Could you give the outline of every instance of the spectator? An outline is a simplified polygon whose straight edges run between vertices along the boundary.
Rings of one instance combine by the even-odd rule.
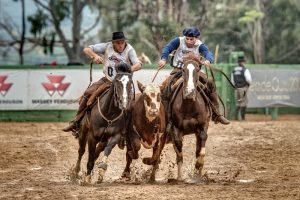
[[[246,109],[248,101],[247,95],[249,87],[252,81],[252,78],[250,72],[245,66],[245,59],[243,56],[239,56],[238,59],[238,66],[235,67],[232,73],[231,79],[234,84],[236,88],[235,92],[236,108],[235,119],[238,120],[245,120]]]

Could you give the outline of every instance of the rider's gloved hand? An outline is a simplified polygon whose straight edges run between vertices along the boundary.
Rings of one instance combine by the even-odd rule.
[[[201,63],[207,67],[209,67],[211,63],[209,62],[211,61],[205,60]]]
[[[97,64],[102,64],[104,61],[102,57],[98,55],[97,55],[93,57],[93,62]]]
[[[160,70],[161,69],[166,65],[167,61],[163,59],[159,61],[158,64],[158,69]]]

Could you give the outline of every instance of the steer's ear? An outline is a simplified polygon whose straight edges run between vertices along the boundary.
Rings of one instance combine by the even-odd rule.
[[[138,87],[142,94],[143,92],[145,88],[146,87],[142,85],[142,82],[141,84],[138,80],[137,83]]]

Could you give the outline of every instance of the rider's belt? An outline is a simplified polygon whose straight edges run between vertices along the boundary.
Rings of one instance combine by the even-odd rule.
[[[171,66],[175,68],[181,68],[179,69],[183,68],[184,64],[182,61],[177,61],[177,63],[174,67],[174,65]]]

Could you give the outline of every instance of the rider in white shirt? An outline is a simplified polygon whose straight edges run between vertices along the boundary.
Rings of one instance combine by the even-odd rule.
[[[134,48],[128,43],[125,41],[127,40],[123,32],[114,32],[112,35],[112,39],[110,42],[97,44],[84,48],[83,52],[88,58],[92,59],[94,63],[99,64],[103,64],[103,72],[105,76],[98,81],[94,83],[85,91],[83,96],[80,101],[80,103],[75,119],[70,122],[69,126],[62,130],[66,132],[72,131],[74,136],[78,137],[77,130],[78,132],[79,123],[84,115],[87,108],[92,103],[96,96],[98,96],[111,85],[112,81],[116,75],[116,71],[115,66],[120,63],[128,63],[131,67],[127,71],[132,72],[140,70],[142,65],[136,54]]]

